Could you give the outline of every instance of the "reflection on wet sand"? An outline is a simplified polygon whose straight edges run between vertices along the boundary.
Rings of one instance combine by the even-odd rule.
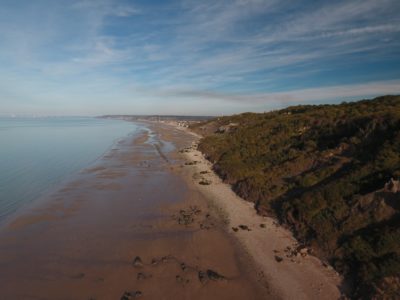
[[[144,299],[264,299],[269,291],[259,283],[253,275],[251,264],[242,251],[224,232],[223,221],[203,197],[182,179],[182,162],[177,150],[191,144],[192,139],[190,135],[158,125],[148,125],[139,136],[131,137],[120,143],[95,166],[81,172],[77,181],[72,182],[50,196],[43,203],[20,216],[0,230],[0,285],[1,297],[7,299],[133,299],[140,296]]]

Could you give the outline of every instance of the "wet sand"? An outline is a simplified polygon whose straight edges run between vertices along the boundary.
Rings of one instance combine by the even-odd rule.
[[[212,170],[212,165],[197,148],[197,141],[192,146],[186,148],[181,151],[187,160],[185,167],[187,175],[185,177],[205,198],[210,200],[225,221],[228,234],[234,237],[251,257],[255,263],[258,280],[266,282],[269,288],[269,296],[273,298],[278,297],[284,299],[339,299],[341,294],[342,277],[327,263],[322,261],[310,253],[310,249],[303,246],[296,240],[290,230],[278,224],[277,220],[271,217],[264,217],[257,214],[253,204],[244,200],[234,193],[230,185],[223,182]],[[198,142],[200,136],[192,132]],[[180,127],[175,127],[183,131],[188,131],[187,129]]]
[[[129,138],[120,143],[94,166],[82,172],[77,179],[49,196],[37,206],[25,212],[0,229],[0,299],[133,299],[137,298],[150,299],[276,299],[277,295],[270,290],[266,281],[260,279],[252,260],[233,237],[226,233],[226,226],[217,209],[192,185],[185,179],[187,172],[183,158],[177,151],[190,145],[194,140],[193,135],[162,125],[148,125],[138,136]]]

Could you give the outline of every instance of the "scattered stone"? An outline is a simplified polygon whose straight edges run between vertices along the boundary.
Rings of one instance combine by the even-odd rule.
[[[183,272],[184,271],[188,268],[187,267],[185,263],[181,263],[180,266]]]
[[[198,274],[199,281],[204,284],[205,283],[209,280],[218,281],[222,280],[226,280],[226,277],[210,269],[209,269],[204,272],[205,271],[199,271]]]
[[[178,223],[180,225],[184,225],[186,226],[191,224],[195,221],[194,216],[195,216],[201,213],[201,210],[196,206],[190,206],[190,208],[186,210],[182,209],[180,210],[178,215],[173,215],[173,219],[175,219]]]
[[[278,262],[282,262],[283,260],[283,258],[279,256],[275,255],[275,260]]]
[[[266,224],[260,224],[259,226],[262,228],[266,228]]]
[[[176,275],[176,282],[180,284],[185,285],[189,283],[191,281],[188,279],[186,279],[179,275]]]
[[[306,257],[308,255],[308,251],[309,251],[307,247],[301,245],[299,246],[298,246],[296,250],[293,251],[293,255],[294,254],[298,257]]]
[[[251,231],[251,229],[246,225],[239,225],[238,227],[243,230]]]
[[[141,297],[143,294],[141,291],[136,291],[134,297],[137,298]]]
[[[134,267],[138,268],[143,267],[143,263],[140,257],[138,256],[136,256],[133,261],[133,263],[132,263]]]
[[[179,275],[176,275],[176,282],[181,283],[183,283],[184,279]]]
[[[307,254],[308,252],[308,248],[303,246],[299,246],[297,249],[298,252],[300,252],[300,254]]]
[[[210,172],[208,171],[201,171],[200,174],[208,174]]]
[[[238,232],[238,228],[236,227],[232,227],[232,229],[234,232]]]
[[[335,269],[330,265],[328,264],[330,263],[324,262],[322,263],[324,267],[330,271],[333,271]]]
[[[134,291],[132,292],[125,292],[121,298],[121,300],[128,300],[138,298],[142,296],[142,292],[140,291]]]
[[[206,179],[201,179],[203,180],[199,181],[199,184],[202,185],[210,185],[212,182],[211,181]]]
[[[217,281],[218,280],[225,280],[226,278],[218,273],[212,270],[209,269],[205,272],[207,273],[207,277],[211,280]]]
[[[132,294],[128,292],[126,292],[122,295],[121,300],[128,300],[132,299]]]
[[[143,280],[148,278],[152,276],[151,275],[147,275],[143,273],[138,273],[137,276],[137,280]]]
[[[153,258],[151,262],[152,265],[157,265],[159,262],[159,260],[155,258]]]
[[[205,272],[201,271],[199,271],[198,274],[199,281],[203,284],[207,282],[208,280],[208,278]]]

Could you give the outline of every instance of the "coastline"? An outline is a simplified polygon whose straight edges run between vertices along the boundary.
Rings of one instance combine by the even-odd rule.
[[[185,128],[176,127],[181,130],[188,131],[197,138],[194,143],[183,151],[183,155],[186,157],[190,175],[186,177],[208,200],[213,202],[221,212],[226,224],[226,230],[238,240],[241,245],[254,261],[259,270],[258,274],[269,283],[270,288],[283,299],[334,299],[339,299],[341,295],[340,287],[342,280],[341,276],[331,267],[314,256],[310,255],[306,248],[302,248],[291,232],[278,224],[275,219],[258,215],[253,204],[241,198],[233,192],[230,186],[222,181],[220,177],[212,170],[212,163],[207,160],[200,151],[198,151],[196,145],[201,136]]]
[[[82,176],[82,171],[96,165],[106,155],[111,152],[113,148],[118,147],[118,143],[135,134],[137,129],[133,123],[115,120],[102,120],[91,117],[70,117],[66,118],[58,117],[47,121],[46,117],[32,120],[28,118],[16,118],[17,121],[8,124],[2,136],[5,140],[5,149],[2,153],[4,161],[1,165],[4,169],[3,176],[0,180],[0,228],[7,225],[12,220],[36,207],[41,205],[53,194],[73,181],[79,181]],[[29,136],[25,142],[24,138],[25,135]],[[15,152],[15,156],[10,154]]]
[[[0,230],[0,287],[3,296],[20,299],[40,298],[47,299],[124,299],[123,295],[139,293],[146,299],[322,299],[339,299],[340,278],[333,270],[326,267],[316,258],[309,255],[291,256],[287,248],[296,249],[296,242],[289,231],[276,224],[273,219],[259,216],[251,204],[239,198],[212,170],[212,166],[194,146],[200,137],[184,128],[168,124],[152,122],[140,122],[148,127],[134,137],[129,137],[122,141],[94,166],[84,170],[79,180],[67,184],[40,205],[18,217],[4,230]],[[212,184],[198,184],[203,180]]]
[[[148,124],[148,130],[143,130],[137,138],[124,140],[95,166],[86,170],[81,178],[63,187],[38,206],[18,217],[5,229],[0,230],[0,288],[2,297],[10,299],[121,299],[125,296],[142,295],[146,299],[174,298],[183,299],[269,299],[269,290],[258,283],[241,249],[231,237],[227,236],[217,215],[208,206],[203,196],[185,182],[180,171],[183,161],[178,150],[191,144],[192,136],[167,127]]]

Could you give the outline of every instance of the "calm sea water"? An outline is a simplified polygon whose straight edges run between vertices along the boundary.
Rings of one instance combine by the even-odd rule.
[[[35,200],[52,187],[93,163],[106,152],[120,139],[135,132],[138,128],[136,124],[117,120],[110,120],[91,118],[0,118],[0,221],[26,204]]]

